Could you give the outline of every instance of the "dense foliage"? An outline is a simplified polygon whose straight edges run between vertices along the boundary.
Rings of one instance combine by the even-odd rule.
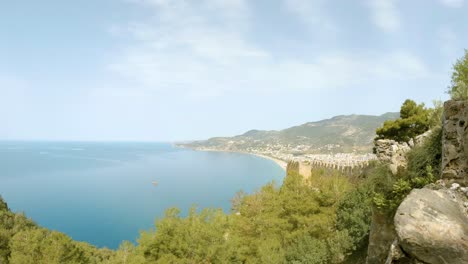
[[[300,175],[298,164],[288,163],[288,173],[280,187],[271,182],[252,194],[240,192],[233,198],[231,211],[228,215],[221,210],[192,208],[186,217],[182,217],[180,210],[173,208],[167,210],[164,218],[156,220],[156,229],[142,232],[137,245],[124,241],[118,250],[100,249],[83,242],[76,242],[64,234],[42,228],[20,213],[12,213],[6,204],[0,197],[0,264],[54,263],[109,263],[128,264],[161,263],[306,263],[314,264],[335,263],[363,263],[367,247],[372,210],[377,209],[392,214],[407,194],[414,188],[418,188],[435,181],[440,173],[442,130],[440,126],[442,110],[441,103],[435,103],[434,109],[426,109],[423,105],[407,99],[401,108],[400,119],[386,123],[377,132],[380,138],[393,138],[397,140],[406,140],[433,128],[430,136],[421,144],[415,147],[407,154],[408,166],[394,176],[386,165],[375,162],[359,175],[345,176],[333,169],[312,169],[311,176],[306,178]]]
[[[374,194],[373,195],[374,204],[380,209],[393,213],[402,201],[409,193],[413,188],[421,188],[430,183],[434,182],[438,178],[440,174],[442,150],[442,121],[443,109],[442,102],[438,101],[434,101],[434,108],[425,108],[423,104],[417,104],[411,100],[406,100],[402,106],[400,112],[401,118],[394,121],[385,122],[383,127],[376,130],[379,139],[392,139],[400,141],[407,141],[416,136],[424,133],[430,131],[430,135],[421,143],[413,148],[406,155],[408,165],[406,169],[401,169],[394,176],[386,164],[377,163],[370,167],[363,176],[367,181]]]
[[[177,209],[168,210],[165,218],[157,221],[156,225],[157,231],[143,232],[137,250],[144,256],[145,260],[157,263],[340,263],[354,251],[366,244],[371,203],[369,193],[363,192],[351,192],[352,186],[349,179],[334,171],[314,170],[312,176],[307,179],[294,172],[288,174],[280,188],[272,184],[268,184],[252,195],[239,194],[233,201],[233,212],[227,216],[222,211],[205,209],[198,213],[193,208],[185,219],[180,217]]]
[[[385,121],[383,127],[377,129],[376,133],[378,139],[391,139],[402,142],[407,141],[423,133],[429,129],[430,125],[430,115],[431,111],[429,109],[425,108],[424,104],[419,104],[409,99],[405,101],[400,110],[400,118],[393,120]]]
[[[448,91],[451,96],[454,100],[468,100],[468,50],[465,50],[465,53],[463,57],[457,60],[453,67],[453,71],[451,80],[451,84]]]
[[[368,171],[366,177],[369,181],[374,191],[374,202],[377,207],[392,214],[413,188],[421,188],[428,184],[435,182],[439,178],[441,165],[442,147],[442,130],[440,126],[432,129],[430,136],[420,145],[413,148],[407,155],[408,164],[407,168],[399,171],[396,176],[392,175],[388,167],[384,164],[378,164]]]
[[[221,210],[209,209],[197,210],[193,207],[186,217],[181,217],[179,210],[174,208],[167,210],[165,217],[156,221],[156,229],[141,233],[137,246],[125,241],[118,250],[98,249],[87,244],[73,241],[63,234],[41,228],[20,214],[12,213],[2,199],[0,205],[0,263],[242,263],[342,263],[358,250],[365,250],[370,223],[371,201],[370,192],[357,183],[351,183],[350,179],[333,170],[313,170],[312,176],[306,179],[296,172],[290,172],[280,187],[270,183],[251,195],[240,192],[233,200],[232,212],[228,215]]]
[[[0,196],[0,263],[21,264],[37,263],[38,264],[73,263],[112,263],[111,258],[115,255],[113,251],[106,249],[98,249],[88,244],[71,240],[68,236],[58,232],[48,230],[40,227],[20,213],[12,213],[6,204]]]

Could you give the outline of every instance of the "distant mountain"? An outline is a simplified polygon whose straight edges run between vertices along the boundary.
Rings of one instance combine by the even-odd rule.
[[[324,153],[343,153],[348,152],[367,153],[371,151],[373,146],[372,142],[375,137],[375,130],[379,127],[387,120],[395,119],[399,117],[399,113],[387,113],[380,116],[364,115],[340,115],[333,118],[315,122],[310,122],[297,126],[278,131],[251,130],[241,135],[230,137],[216,137],[202,141],[198,141],[179,145],[196,149],[234,151],[261,153],[275,152],[304,154],[309,153],[315,154]]]

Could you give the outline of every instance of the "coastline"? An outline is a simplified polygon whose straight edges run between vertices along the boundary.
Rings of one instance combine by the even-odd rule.
[[[192,147],[192,150],[199,151],[219,152],[235,153],[246,154],[256,156],[261,158],[270,160],[274,162],[282,169],[286,172],[287,166],[287,162],[276,158],[260,154],[248,152],[238,151],[225,150],[207,149],[193,149]]]
[[[284,161],[276,158],[260,154],[252,153],[242,152],[238,152],[241,153],[248,154],[260,157],[266,159],[274,161],[278,166],[280,166],[286,173],[287,166],[287,162]]]

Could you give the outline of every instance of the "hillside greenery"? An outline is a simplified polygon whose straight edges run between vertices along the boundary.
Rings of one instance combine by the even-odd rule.
[[[47,230],[38,226],[22,214],[12,213],[4,201],[0,202],[0,263],[243,263],[341,263],[356,256],[355,252],[365,250],[367,243],[371,205],[371,193],[362,187],[360,181],[341,175],[337,170],[313,170],[312,176],[306,179],[297,173],[288,173],[280,187],[271,182],[252,194],[239,193],[232,201],[232,211],[228,214],[218,209],[191,209],[187,217],[181,217],[181,211],[175,208],[168,209],[164,217],[156,221],[155,230],[143,231],[136,246],[129,242],[123,242],[118,250],[98,249],[86,243],[74,241],[62,233]]]
[[[361,115],[343,115],[315,122],[310,122],[300,125],[277,131],[251,130],[241,135],[230,137],[217,137],[206,140],[183,144],[181,146],[197,149],[206,148],[235,151],[249,151],[257,149],[261,149],[268,145],[277,146],[283,146],[282,151],[287,151],[293,149],[298,146],[306,146],[309,148],[304,152],[311,153],[330,153],[329,146],[333,146],[332,151],[336,153],[343,153],[355,151],[361,153],[367,153],[371,151],[376,129],[382,125],[384,121],[398,119],[399,113],[387,113],[381,116]]]
[[[136,245],[125,240],[117,250],[98,248],[86,243],[74,241],[65,234],[43,228],[21,213],[12,212],[5,201],[0,197],[0,264],[27,264],[31,263],[46,264],[87,263],[94,264],[195,263],[295,263],[323,264],[328,263],[365,263],[372,211],[379,210],[392,216],[400,203],[413,188],[420,188],[437,180],[440,174],[442,130],[441,126],[442,104],[436,101],[433,108],[428,108],[411,100],[406,100],[400,110],[399,118],[385,122],[376,132],[378,139],[392,139],[405,142],[431,129],[430,135],[423,143],[416,146],[407,154],[408,166],[393,175],[385,164],[374,162],[359,175],[345,176],[333,169],[312,169],[311,176],[305,178],[294,169],[289,171],[280,186],[271,182],[252,194],[240,192],[233,198],[231,212],[226,213],[219,209],[208,208],[204,209],[192,208],[186,217],[182,217],[179,208],[169,208],[163,217],[156,220],[155,229],[142,232]],[[468,75],[468,51],[455,65],[450,93],[454,99],[465,98]],[[326,133],[325,123],[350,122],[348,117],[338,117],[320,124],[310,123],[287,130],[290,136],[296,138],[310,132],[307,127],[318,133]],[[276,135],[274,131],[250,131],[240,137],[261,137]],[[376,124],[371,121],[367,126],[372,127]],[[382,117],[388,120],[391,116]]]
[[[407,155],[408,165],[406,169],[400,169],[396,175],[393,175],[389,169],[385,164],[376,164],[367,171],[364,177],[368,180],[373,191],[373,200],[376,207],[386,212],[393,214],[399,205],[412,189],[417,188],[421,188],[428,184],[432,183],[440,178],[441,157],[442,148],[441,144],[442,138],[442,131],[441,127],[437,127],[432,130],[431,135],[426,139],[424,143],[412,149]]]
[[[114,263],[112,260],[116,253],[108,249],[99,249],[86,243],[73,241],[71,238],[62,233],[45,229],[40,227],[30,219],[21,213],[12,213],[7,204],[0,196],[0,263],[22,264],[35,263],[39,264],[62,263]]]
[[[42,228],[20,213],[13,213],[0,197],[0,263],[20,264],[25,263],[111,263],[132,264],[155,263],[309,263],[361,263],[365,261],[372,210],[379,210],[392,214],[411,189],[418,188],[435,181],[440,173],[442,128],[434,123],[440,123],[441,108],[427,109],[424,105],[408,100],[401,106],[400,119],[423,120],[425,125],[413,131],[404,126],[400,126],[401,131],[379,134],[384,138],[396,135],[407,136],[424,132],[432,126],[432,133],[424,143],[413,148],[408,154],[408,167],[393,175],[386,165],[375,162],[358,175],[346,176],[334,169],[313,169],[310,177],[305,178],[294,169],[289,170],[281,186],[271,182],[252,194],[240,192],[233,198],[231,212],[226,213],[219,209],[191,209],[186,217],[182,217],[179,208],[168,208],[164,217],[157,220],[154,229],[142,232],[136,245],[125,240],[117,250],[100,249],[83,242],[76,242],[64,234]],[[290,164],[290,168],[295,168],[294,164]]]
[[[454,100],[468,100],[468,50],[465,50],[465,53],[463,57],[457,60],[453,67],[453,71],[451,79],[451,84],[448,91],[451,96]]]
[[[441,166],[442,150],[442,120],[443,110],[442,103],[438,101],[434,101],[434,108],[425,108],[423,104],[417,104],[411,100],[406,100],[401,108],[399,119],[392,121],[385,122],[383,126],[376,131],[377,139],[390,139],[406,142],[413,138],[430,130],[429,136],[421,143],[415,147],[405,155],[408,163],[407,168],[398,170],[397,175],[393,175],[388,167],[384,164],[376,164],[369,169],[364,176],[370,184],[374,194],[373,199],[374,203],[377,208],[390,213],[394,213],[397,208],[410,191],[415,188],[421,188],[428,184],[432,183],[439,179]]]
[[[200,209],[193,207],[184,218],[178,208],[167,209],[164,217],[157,219],[154,229],[142,232],[136,245],[127,241],[123,242],[117,250],[100,249],[86,243],[74,241],[67,235],[40,227],[23,214],[12,212],[0,197],[0,264],[45,263],[115,263],[128,264],[161,263],[307,263],[315,264],[336,263],[364,263],[366,255],[372,210],[380,210],[392,215],[405,196],[414,188],[419,188],[437,180],[440,171],[442,130],[440,126],[441,110],[440,102],[434,109],[429,109],[408,99],[402,106],[399,119],[386,123],[389,133],[381,133],[386,126],[376,132],[382,138],[409,137],[432,128],[430,136],[421,144],[415,147],[407,154],[408,166],[393,176],[387,166],[378,162],[373,163],[360,174],[350,176],[333,169],[312,169],[311,176],[306,178],[299,174],[295,164],[290,164],[288,172],[281,185],[271,182],[252,194],[240,192],[233,198],[231,212],[226,213],[219,209]],[[421,122],[421,126],[399,126],[399,132],[396,128],[400,119]]]
[[[382,127],[376,129],[377,139],[392,139],[401,142],[407,142],[412,139],[428,130],[437,120],[435,119],[436,115],[431,114],[439,109],[427,109],[423,103],[419,104],[409,99],[402,104],[400,111],[400,119],[385,121]]]

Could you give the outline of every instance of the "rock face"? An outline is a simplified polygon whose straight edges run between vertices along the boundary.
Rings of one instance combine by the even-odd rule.
[[[369,240],[367,263],[370,264],[380,264],[387,258],[389,247],[395,239],[396,235],[392,217],[374,210],[372,216],[372,220],[370,229]]]
[[[442,153],[442,178],[447,179],[448,181],[461,183],[462,185],[467,186],[468,184],[468,101],[455,101],[451,100],[444,103],[444,111]]]
[[[414,140],[412,139],[408,142],[398,142],[394,140],[384,139],[379,139],[374,142],[374,152],[379,160],[387,164],[394,175],[397,173],[399,168],[406,168],[407,164],[406,154],[414,147],[421,144],[431,135],[432,131],[430,130],[418,136]]]
[[[437,190],[426,188],[421,189],[414,189],[401,204],[396,213],[394,220],[395,228],[398,239],[398,243],[401,248],[411,259],[420,261],[431,264],[459,264],[468,263],[468,217],[465,205],[466,201],[466,194],[461,191],[444,188]]]
[[[457,264],[468,263],[468,141],[468,101],[447,101],[444,105],[443,136],[442,141],[442,167],[441,180],[422,189],[414,189],[400,205],[394,217],[394,221],[390,223],[374,218],[370,236],[375,241],[370,241],[368,251],[368,264],[386,263],[387,264],[398,263]],[[406,167],[406,153],[415,145],[421,144],[430,132],[417,137],[414,141],[407,144],[402,144],[387,140],[376,141],[376,153],[380,160],[387,162],[394,173],[400,167]],[[379,237],[379,230],[385,230],[394,226],[395,238],[393,242],[389,242],[390,237],[385,234],[392,234],[386,231]],[[382,260],[382,248],[386,244],[388,257]],[[385,227],[375,227],[379,224],[387,225]],[[449,187],[445,187],[447,183]]]
[[[406,153],[410,151],[412,146],[414,146],[413,140],[409,143],[399,143],[394,140],[380,139],[375,141],[374,151],[378,159],[383,162],[388,163],[389,167],[394,175],[395,175],[400,167],[405,168],[407,167]]]
[[[374,210],[372,217],[372,222],[370,230],[368,251],[367,264],[379,264],[384,263],[387,257],[389,249],[396,237],[395,229],[392,216],[381,214]],[[411,140],[407,143],[400,143],[393,140],[381,139],[374,142],[375,146],[374,151],[379,161],[386,163],[394,175],[396,175],[399,168],[406,168],[407,164],[406,154],[416,145],[420,144],[432,133],[429,131],[419,136],[414,140]]]

